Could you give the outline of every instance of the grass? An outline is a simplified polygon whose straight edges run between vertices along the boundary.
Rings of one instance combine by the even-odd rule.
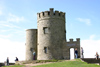
[[[61,62],[63,60],[58,60],[55,59],[51,60],[37,60],[36,63],[41,63],[52,62]]]
[[[42,65],[36,66],[33,67],[100,67],[99,65],[93,64],[88,64],[85,62],[83,62],[79,59],[75,60],[77,61],[67,61],[54,63]]]
[[[32,66],[35,67],[100,67],[99,65],[93,64],[87,64],[86,62],[82,62],[80,59],[76,59],[76,61],[67,61],[59,62],[48,64],[36,66]],[[24,65],[14,65],[12,66],[8,66],[9,67],[24,67]],[[3,67],[7,67],[7,66],[3,66]]]

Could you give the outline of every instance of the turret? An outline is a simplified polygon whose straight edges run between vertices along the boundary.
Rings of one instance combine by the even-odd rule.
[[[37,29],[27,29],[26,32],[26,60],[33,60],[33,51],[35,51],[37,55]]]

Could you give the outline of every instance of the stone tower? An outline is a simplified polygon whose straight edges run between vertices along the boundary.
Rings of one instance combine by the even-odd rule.
[[[33,60],[33,51],[37,52],[36,53],[36,59],[39,60],[45,60],[60,59],[60,60],[63,59],[70,59],[71,54],[70,53],[70,49],[73,48],[75,52],[76,47],[78,50],[78,59],[80,56],[80,38],[77,38],[76,41],[73,41],[73,39],[70,39],[70,41],[66,41],[66,31],[65,22],[66,24],[65,19],[65,13],[63,12],[57,11],[53,11],[53,7],[52,9],[51,7],[49,11],[45,11],[43,12],[37,13],[37,22],[38,28],[36,29],[27,29],[26,32],[26,60]],[[75,58],[75,53],[74,56]]]
[[[62,50],[65,40],[66,42],[66,37],[65,22],[65,14],[64,12],[54,11],[53,12],[53,8],[50,8],[50,11],[46,11],[38,13],[37,12],[37,17],[38,31],[38,39],[37,43],[38,41],[37,46],[38,49],[36,50],[38,51],[37,60],[43,60],[58,59],[63,59],[63,48]]]
[[[33,51],[35,51],[37,55],[37,29],[27,29],[26,32],[26,60],[33,60]]]

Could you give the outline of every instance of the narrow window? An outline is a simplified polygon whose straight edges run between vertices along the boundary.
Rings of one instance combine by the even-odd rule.
[[[44,27],[43,30],[44,30],[44,34],[45,34],[49,33],[48,28],[49,27]]]
[[[55,13],[54,14],[55,16]]]
[[[66,29],[65,32],[66,34]]]
[[[43,15],[44,17],[44,13],[43,11]]]
[[[50,15],[50,12],[48,12],[48,15]]]
[[[44,47],[44,53],[47,53],[47,47]]]
[[[59,15],[60,17],[60,12]]]
[[[40,14],[39,12],[39,16],[40,18]]]
[[[33,52],[33,48],[30,48],[30,51]]]

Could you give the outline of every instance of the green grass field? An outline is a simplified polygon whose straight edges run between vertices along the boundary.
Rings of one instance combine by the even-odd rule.
[[[85,62],[83,62],[79,59],[75,60],[77,61],[67,61],[59,62],[48,64],[36,66],[32,66],[35,67],[100,67],[99,65],[93,64],[88,64]],[[19,65],[15,65],[13,66],[9,66],[10,67],[25,67],[20,65]],[[7,67],[7,66],[3,66],[3,67]]]
[[[37,66],[33,66],[36,67],[100,67],[99,65],[93,64],[87,64],[86,62],[82,62],[82,61],[78,59],[75,61],[68,61],[60,62],[49,64]]]

